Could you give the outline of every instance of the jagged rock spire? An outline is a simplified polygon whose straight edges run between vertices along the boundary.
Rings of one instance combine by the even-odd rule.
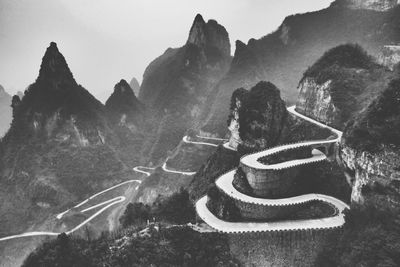
[[[140,89],[140,85],[138,81],[135,77],[133,77],[130,82],[130,84],[129,84],[136,96],[140,95],[139,94]]]
[[[37,79],[38,82],[49,81],[56,81],[60,82],[65,81],[69,81],[75,83],[75,81],[66,61],[63,55],[59,51],[55,42],[51,42],[49,47],[47,49],[44,56],[43,56],[38,78]]]
[[[129,116],[134,117],[143,112],[144,107],[142,103],[138,100],[129,84],[128,84],[126,80],[122,79],[121,78],[120,82],[115,85],[114,91],[106,102],[105,106],[106,106],[107,110],[119,114],[125,114]]]
[[[206,23],[202,16],[199,14],[197,14],[191,27],[187,43],[197,45],[195,46],[204,47],[208,46],[211,47],[215,47],[225,54],[230,56],[230,45],[229,36],[225,28],[216,21],[214,20],[210,20]]]

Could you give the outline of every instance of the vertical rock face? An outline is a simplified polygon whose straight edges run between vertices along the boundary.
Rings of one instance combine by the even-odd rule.
[[[340,157],[347,172],[350,182],[353,187],[352,200],[357,203],[362,203],[365,196],[364,189],[379,184],[383,190],[396,192],[400,194],[398,186],[400,179],[400,119],[400,80],[393,80],[389,85],[387,89],[353,120],[349,122],[345,129],[341,145]],[[385,197],[390,198],[390,194]]]
[[[239,109],[239,129],[240,137],[243,141],[241,148],[243,152],[250,151],[256,151],[276,145],[286,137],[288,128],[288,113],[284,102],[280,96],[280,91],[271,82],[260,82],[255,86],[244,96]]]
[[[363,192],[364,187],[372,186],[376,183],[384,187],[394,187],[396,181],[400,182],[400,169],[397,168],[400,166],[400,154],[397,152],[388,150],[373,154],[367,151],[358,150],[346,145],[344,140],[341,148],[340,157],[345,167],[345,171],[347,175],[349,184],[352,186],[352,193],[351,198],[352,202],[362,204],[364,201],[365,196]],[[387,196],[390,200],[390,196]]]
[[[387,67],[391,70],[393,70],[396,64],[400,63],[400,45],[387,45],[382,48],[382,49],[378,57],[378,59],[379,63]]]
[[[375,63],[373,59],[358,45],[347,44],[338,46],[333,48],[328,51],[307,70],[299,84],[299,96],[296,105],[298,111],[310,117],[339,129],[343,129],[347,121],[355,114],[369,104],[370,99],[377,95],[386,85],[390,80],[392,73],[383,67]]]
[[[248,92],[244,89],[237,89],[233,94],[231,100],[230,114],[228,118],[228,130],[230,131],[229,146],[237,150],[238,147],[242,142],[239,131],[239,108],[240,110],[242,104],[243,98],[247,93]]]
[[[299,98],[296,104],[297,111],[303,114],[307,114],[308,116],[317,120],[318,121],[322,121],[330,125],[338,125],[340,122],[337,120],[341,117],[338,108],[334,104],[332,100],[331,92],[330,92],[332,80],[329,80],[324,83],[319,84],[312,78],[305,78],[299,85],[299,89],[300,93]]]
[[[206,23],[203,18],[199,13],[195,18],[194,22],[191,28],[187,42],[187,43],[195,45],[199,47],[208,47],[215,48],[222,52],[224,55],[229,56],[230,54],[230,44],[228,34],[224,27],[220,25],[214,20],[210,20]]]

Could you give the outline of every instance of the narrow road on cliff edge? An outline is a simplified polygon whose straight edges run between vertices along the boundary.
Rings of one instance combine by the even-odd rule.
[[[221,232],[230,233],[261,232],[290,230],[289,231],[312,229],[330,229],[340,227],[345,223],[343,211],[350,207],[340,200],[330,196],[319,194],[307,194],[289,198],[277,199],[267,199],[251,197],[238,191],[232,184],[236,170],[232,170],[218,178],[215,183],[217,187],[231,198],[248,204],[266,206],[283,206],[300,204],[315,200],[322,201],[331,205],[337,209],[337,213],[331,217],[316,219],[285,221],[263,222],[228,222],[220,219],[210,212],[206,205],[208,198],[206,195],[196,202],[196,210],[201,219],[214,229]],[[259,170],[280,170],[290,168],[301,165],[326,160],[326,155],[317,149],[312,149],[312,154],[311,158],[292,160],[274,164],[263,164],[259,160],[264,157],[284,151],[309,146],[329,144],[339,142],[343,133],[338,130],[298,113],[295,109],[295,105],[287,109],[291,114],[323,128],[327,128],[337,136],[333,139],[323,140],[315,140],[283,145],[267,149],[263,151],[247,155],[241,158],[240,163],[248,167]]]
[[[66,234],[70,234],[78,230],[94,219],[108,209],[113,206],[122,203],[126,200],[126,196],[119,196],[112,199],[107,200],[100,203],[78,211],[83,213],[103,206],[105,206],[102,208],[87,219],[72,229],[66,232]],[[72,210],[76,209],[87,203],[89,201],[107,192],[124,185],[132,183],[136,183],[140,184],[142,180],[129,180],[113,186],[95,194],[84,200],[73,207],[62,212],[56,215],[55,217],[60,220],[67,214]],[[0,242],[3,241],[26,237],[39,236],[56,236],[62,233],[60,232],[37,231],[33,231],[20,234],[8,236],[0,238]],[[167,168],[167,162],[169,158],[167,158],[163,164],[162,168],[165,172],[184,175],[190,176],[195,174],[197,172],[185,172],[181,171],[171,170]],[[151,173],[144,170],[155,170],[155,167],[137,166],[133,168],[133,171],[146,175],[147,177],[151,175]],[[186,143],[190,144],[203,145],[213,146],[217,147],[218,145],[210,143],[190,141],[188,136],[184,136],[182,140]],[[204,137],[196,135],[199,138],[220,141],[226,141],[226,139]],[[134,189],[137,190],[139,186]]]

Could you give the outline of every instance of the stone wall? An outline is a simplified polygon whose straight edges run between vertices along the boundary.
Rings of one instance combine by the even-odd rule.
[[[316,230],[288,231],[282,231],[258,233],[229,234],[228,237],[231,253],[246,266],[271,266],[278,267],[289,266],[304,267],[313,266],[318,253],[324,248],[328,239],[334,235],[339,235],[342,229],[338,229]]]
[[[258,170],[244,165],[240,162],[240,166],[246,175],[249,184],[252,189],[255,196],[265,198],[283,198],[287,197],[294,196],[296,189],[293,185],[295,181],[299,168],[295,167],[287,169],[277,170]]]
[[[235,199],[234,202],[236,207],[238,208],[241,215],[244,220],[273,221],[284,219],[288,217],[293,213],[305,206],[308,202],[303,203],[295,205],[279,206],[272,206],[260,205],[249,203],[244,202]]]

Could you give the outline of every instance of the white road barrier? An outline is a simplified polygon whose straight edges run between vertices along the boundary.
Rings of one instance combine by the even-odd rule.
[[[231,198],[243,202],[255,205],[274,206],[280,206],[295,205],[313,201],[322,201],[333,206],[338,210],[337,214],[331,217],[316,219],[285,221],[263,222],[228,222],[220,219],[210,212],[206,205],[208,197],[206,195],[196,202],[196,210],[200,218],[210,226],[218,231],[228,233],[262,232],[275,231],[283,231],[287,230],[291,231],[313,229],[328,229],[340,227],[345,223],[343,211],[350,207],[340,200],[330,196],[319,194],[307,194],[290,198],[276,199],[268,199],[251,197],[238,191],[232,184],[236,170],[233,170],[221,176],[216,181],[216,186],[227,195]],[[274,164],[264,164],[260,162],[261,158],[281,152],[302,147],[324,145],[339,142],[342,136],[342,132],[338,130],[303,115],[295,111],[295,105],[286,109],[292,114],[316,125],[328,129],[336,135],[336,138],[325,140],[315,140],[283,145],[247,155],[241,158],[240,162],[247,167],[260,170],[278,170],[315,162],[326,160],[326,155],[317,149],[312,149],[312,156],[309,158],[291,160]]]

